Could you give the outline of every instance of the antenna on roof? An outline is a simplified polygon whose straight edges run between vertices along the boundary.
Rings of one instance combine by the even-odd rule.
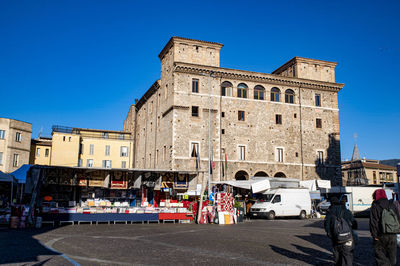
[[[43,127],[42,126],[38,134],[38,135],[39,140],[43,131]]]

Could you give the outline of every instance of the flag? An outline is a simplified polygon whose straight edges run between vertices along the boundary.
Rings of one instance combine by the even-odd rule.
[[[226,171],[228,166],[227,163],[227,154],[225,154],[225,169]]]

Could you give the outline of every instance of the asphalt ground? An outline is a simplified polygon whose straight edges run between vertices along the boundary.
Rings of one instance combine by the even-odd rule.
[[[264,220],[252,220],[236,225],[161,224],[121,224],[109,225],[105,224],[93,225],[86,224],[57,227],[47,226],[41,229],[27,229],[21,230],[0,229],[0,263],[18,265],[143,265],[303,265],[307,264],[316,265],[327,265],[332,264],[331,244],[322,227],[324,221],[318,220],[277,219],[272,221]],[[359,219],[359,242],[356,247],[354,257],[354,265],[374,265],[372,246],[372,242],[368,228],[368,219]]]

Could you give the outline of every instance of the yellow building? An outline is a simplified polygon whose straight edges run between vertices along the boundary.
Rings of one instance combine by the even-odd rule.
[[[29,161],[30,164],[46,165],[50,165],[51,158],[52,140],[51,138],[47,137],[40,137],[37,139],[32,139],[31,142],[31,149]]]
[[[45,164],[55,166],[73,166],[93,168],[128,168],[132,167],[133,157],[132,151],[133,141],[131,134],[127,132],[107,130],[63,127],[59,126],[53,126],[52,133],[51,146],[45,146],[43,141],[40,138],[32,147],[31,163],[36,164]],[[45,155],[46,153],[46,147],[50,149],[50,155],[47,162]]]

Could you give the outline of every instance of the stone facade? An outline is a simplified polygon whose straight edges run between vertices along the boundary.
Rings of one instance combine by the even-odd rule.
[[[142,98],[131,106],[124,124],[124,130],[134,134],[134,158],[132,167],[141,168],[180,170],[208,170],[209,151],[214,161],[213,180],[246,179],[253,175],[291,177],[303,180],[312,179],[330,179],[335,184],[341,184],[339,119],[337,93],[345,85],[335,82],[334,70],[336,63],[296,57],[270,74],[223,68],[219,66],[221,44],[176,37],[172,37],[159,55],[161,62],[161,79],[155,82]],[[196,161],[200,161],[200,168],[196,168]],[[211,145],[209,149],[209,132],[211,137]],[[193,152],[194,147],[200,150]]]
[[[4,118],[0,118],[0,171],[7,173],[12,172],[18,169],[21,165],[30,163],[29,162],[30,147],[32,128],[32,124],[25,122],[17,120]]]

